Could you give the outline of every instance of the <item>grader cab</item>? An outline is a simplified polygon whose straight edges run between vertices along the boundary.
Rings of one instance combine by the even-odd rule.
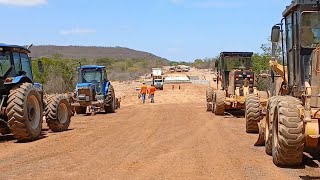
[[[220,58],[216,66],[218,67],[219,71],[219,75],[218,80],[220,80],[221,87],[217,87],[217,90],[210,92],[210,88],[207,92],[207,103],[208,111],[210,110],[217,115],[224,115],[225,110],[240,110],[245,109],[245,103],[246,97],[250,94],[259,94],[255,86],[255,80],[254,73],[252,69],[252,52],[223,52],[220,54]]]
[[[272,39],[273,55],[270,64],[272,83],[270,91],[272,96],[268,101],[268,105],[267,112],[259,125],[259,139],[256,145],[265,145],[266,154],[272,155],[274,164],[281,166],[292,166],[299,165],[302,161],[304,148],[317,150],[319,147],[320,94],[320,5],[319,1],[313,0],[294,0],[291,5],[287,7],[283,13],[283,18],[281,22],[273,27],[271,38]],[[276,44],[282,41],[282,63],[278,62],[275,55]],[[282,81],[276,81],[277,74],[281,76]],[[282,66],[282,70],[278,68]],[[286,45],[284,50],[284,44]]]

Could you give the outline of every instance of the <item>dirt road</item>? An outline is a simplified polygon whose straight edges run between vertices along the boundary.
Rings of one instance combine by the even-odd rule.
[[[46,131],[43,139],[28,143],[18,143],[9,136],[1,138],[0,149],[0,179],[304,179],[320,177],[320,170],[317,166],[318,162],[306,157],[303,166],[295,169],[287,169],[275,167],[270,156],[264,154],[264,148],[253,146],[257,135],[245,134],[244,119],[230,116],[224,117],[217,117],[210,113],[206,112],[205,93],[205,86],[183,85],[180,91],[176,88],[173,92],[170,87],[165,87],[165,91],[157,92],[155,104],[141,104],[136,97],[126,98],[123,103],[122,108],[115,114],[99,114],[95,116],[75,116],[69,131],[61,133],[53,133]]]

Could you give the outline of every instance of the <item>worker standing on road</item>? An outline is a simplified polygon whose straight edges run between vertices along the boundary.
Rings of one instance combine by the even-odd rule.
[[[142,99],[142,103],[144,104],[146,99],[147,89],[147,85],[146,87],[145,82],[143,82],[143,85],[141,87],[140,94]]]
[[[151,85],[151,86],[148,90],[149,95],[151,100],[151,103],[154,103],[154,97],[156,89],[154,86],[155,85]]]

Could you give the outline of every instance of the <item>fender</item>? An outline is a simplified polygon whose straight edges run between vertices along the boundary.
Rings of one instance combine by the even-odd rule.
[[[107,95],[110,84],[111,85],[110,81],[106,81],[105,83],[104,81],[104,85],[103,90],[104,88],[103,92],[105,96]]]
[[[20,84],[26,82],[32,83],[32,82],[28,77],[23,75],[24,76],[11,77],[7,78],[5,82],[4,81],[4,85],[13,85]]]

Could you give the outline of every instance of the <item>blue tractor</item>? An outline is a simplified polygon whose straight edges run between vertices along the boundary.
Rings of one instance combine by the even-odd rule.
[[[42,129],[43,117],[45,117],[48,127],[55,132],[67,130],[70,123],[70,104],[65,95],[50,95],[45,99],[43,95],[43,89],[42,85],[38,83],[34,83],[33,78],[31,59],[29,56],[29,48],[13,45],[0,44],[0,114],[0,133],[3,135],[12,133],[17,140],[22,141],[31,141],[37,139],[41,135]],[[39,72],[43,73],[43,66],[41,61],[39,59],[38,64]]]
[[[98,112],[104,111],[106,113],[114,113],[116,110],[116,99],[114,89],[110,82],[107,78],[107,75],[105,66],[88,65],[78,67],[78,82],[76,86],[76,90],[75,94],[76,98],[75,103],[72,104],[77,114],[94,114]]]

